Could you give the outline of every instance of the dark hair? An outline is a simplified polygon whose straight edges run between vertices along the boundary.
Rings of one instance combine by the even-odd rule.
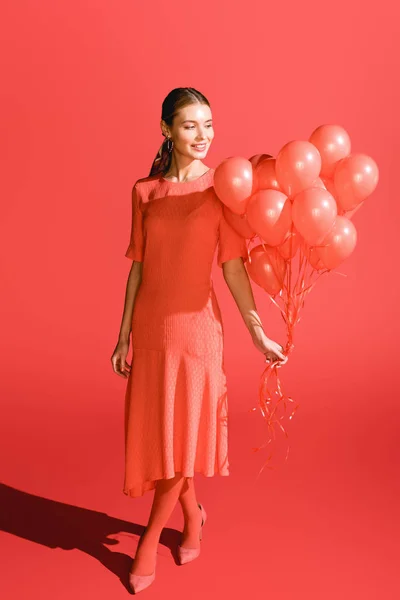
[[[168,126],[172,126],[174,117],[181,108],[195,103],[210,105],[206,97],[197,90],[190,87],[184,88],[176,88],[169,92],[162,104],[162,113],[161,117]],[[151,176],[161,172],[166,173],[170,166],[173,152],[169,152],[167,146],[167,138],[165,138],[153,162],[149,175]]]

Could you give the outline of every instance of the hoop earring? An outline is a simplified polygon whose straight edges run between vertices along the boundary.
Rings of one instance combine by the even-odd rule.
[[[166,138],[167,142],[167,145],[166,143],[168,153],[170,153],[172,150],[173,146],[173,142],[170,137],[168,137]]]

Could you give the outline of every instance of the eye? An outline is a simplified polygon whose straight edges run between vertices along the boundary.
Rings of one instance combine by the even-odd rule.
[[[188,129],[193,129],[196,127],[192,126],[186,126],[183,128]],[[212,128],[213,126],[213,124],[209,124],[208,123],[207,128]]]

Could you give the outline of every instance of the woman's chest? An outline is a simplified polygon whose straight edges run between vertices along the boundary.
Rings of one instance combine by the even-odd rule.
[[[153,234],[159,236],[160,240],[166,236],[174,235],[187,238],[196,238],[206,236],[210,236],[214,238],[217,234],[220,215],[218,208],[212,196],[203,192],[180,196],[171,196],[151,199],[143,206],[143,227],[145,235]]]

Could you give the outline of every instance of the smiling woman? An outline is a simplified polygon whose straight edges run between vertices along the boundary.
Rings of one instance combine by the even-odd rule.
[[[176,88],[170,92],[163,102],[162,108],[161,129],[165,139],[159,150],[150,170],[150,176],[162,171],[167,178],[174,177],[179,181],[191,180],[202,174],[200,164],[196,164],[196,160],[200,160],[205,157],[214,137],[211,109],[208,101],[205,96],[193,88]],[[181,173],[177,173],[177,166],[174,159],[174,147],[180,158],[180,169]]]
[[[206,517],[204,507],[197,503],[194,482],[195,472],[208,476],[229,475],[228,444],[228,398],[223,355],[224,335],[222,317],[210,274],[217,248],[217,265],[223,269],[225,279],[256,345],[261,352],[279,352],[277,345],[265,335],[257,314],[250,283],[243,263],[248,258],[246,242],[226,221],[222,204],[214,191],[214,170],[202,162],[214,138],[211,109],[204,96],[192,88],[178,88],[169,94],[163,104],[161,128],[166,138],[148,176],[137,181],[132,191],[132,219],[130,239],[125,255],[134,262],[128,280],[125,305],[118,344],[112,357],[114,372],[123,377],[128,376],[125,400],[125,477],[123,491],[127,496],[136,497],[155,489],[152,509],[148,525],[140,543],[130,575],[131,583],[136,592],[153,582],[159,537],[179,499],[186,523],[177,553],[181,563],[192,561],[200,552],[201,529]],[[132,366],[126,362],[132,332]],[[135,269],[135,263],[141,263],[141,269]]]

